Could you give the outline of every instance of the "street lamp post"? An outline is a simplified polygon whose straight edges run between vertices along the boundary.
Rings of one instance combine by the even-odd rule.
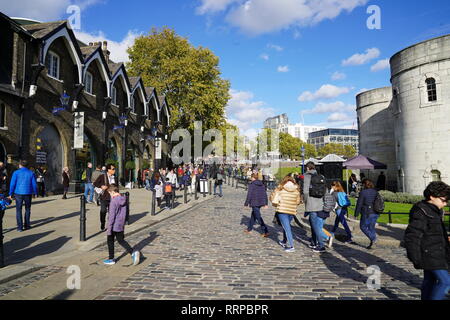
[[[305,158],[305,149],[303,144],[301,148],[302,160],[302,175],[304,175],[305,170],[305,166],[304,162]]]
[[[152,133],[151,138],[154,142],[154,146],[153,167],[154,171],[152,172],[156,173],[158,171],[157,164],[156,156],[158,139],[157,141],[158,131],[158,127],[160,123],[159,121],[155,121],[152,129]],[[154,216],[156,211],[156,191],[154,187],[153,190],[151,215]],[[154,173],[153,176],[154,178]]]

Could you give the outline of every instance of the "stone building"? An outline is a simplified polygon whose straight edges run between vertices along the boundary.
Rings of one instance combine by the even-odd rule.
[[[399,191],[420,195],[428,184],[433,181],[443,181],[450,184],[450,161],[448,155],[450,148],[450,34],[416,44],[397,53],[390,59],[391,70],[392,100],[388,103],[384,94],[373,98],[373,104],[382,107],[389,104],[388,112],[383,108],[381,118],[390,118],[386,123],[384,136],[379,130],[379,138],[384,141],[391,141],[388,151],[379,154],[379,158],[374,160],[388,163],[392,161],[391,155],[393,142],[395,153],[395,164],[396,178]],[[359,122],[364,125],[367,121],[364,95],[372,96],[370,92],[361,94],[357,100]],[[363,129],[361,133],[361,139],[367,141],[370,130]],[[366,152],[374,152],[369,145]],[[375,112],[373,116],[379,116]],[[375,149],[380,147],[375,145]]]
[[[155,155],[155,141],[152,137],[152,129],[158,124],[158,148],[162,149],[162,159],[156,162],[156,166],[166,166],[168,159],[168,132],[170,112],[166,99],[160,97],[154,88],[146,87],[140,77],[129,77],[124,64],[111,61],[106,42],[85,44],[77,40],[67,21],[45,23],[29,22],[22,24],[0,13],[1,46],[0,83],[0,160],[8,163],[10,169],[16,167],[19,159],[27,159],[32,167],[43,165],[47,168],[46,185],[49,192],[61,191],[61,172],[64,167],[69,167],[72,181],[71,191],[79,190],[81,176],[88,161],[98,165],[113,161],[119,166],[117,174],[122,181],[137,178],[137,170],[146,162],[153,166]]]

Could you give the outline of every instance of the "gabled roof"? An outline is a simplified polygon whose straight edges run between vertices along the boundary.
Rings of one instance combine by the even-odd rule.
[[[24,28],[37,39],[41,39],[52,33],[54,31],[60,28],[61,26],[66,24],[65,20],[61,21],[52,22],[35,24],[25,25],[22,27]]]
[[[331,155],[328,155],[321,160],[319,161],[322,163],[339,162],[345,162],[346,160],[334,154],[329,154]]]
[[[111,72],[111,76],[114,76],[116,73],[120,68],[123,64],[124,63],[115,63],[111,61],[109,61],[108,64],[109,69]]]
[[[83,47],[80,47],[81,52],[83,56],[83,59],[86,60],[100,47],[98,46],[87,46]]]
[[[156,94],[155,89],[154,87],[145,87],[144,89],[148,99],[151,98],[151,97],[155,92]]]
[[[142,78],[140,77],[129,77],[129,79],[131,86],[131,90],[133,90],[136,86],[140,80]]]
[[[23,34],[29,37],[33,37],[24,27],[6,15],[0,12],[0,20],[1,18],[5,20],[10,24],[12,29],[16,32]]]

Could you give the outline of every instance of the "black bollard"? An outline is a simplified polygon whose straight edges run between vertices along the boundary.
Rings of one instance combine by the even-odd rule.
[[[86,242],[86,206],[85,197],[86,196],[82,195],[80,197],[80,241],[84,242],[85,240]]]
[[[212,180],[209,180],[209,195],[212,195]]]
[[[156,215],[156,189],[153,189],[152,192],[152,202],[151,211],[151,215],[154,216]]]
[[[198,196],[197,191],[198,193],[197,184],[196,182],[195,187],[195,200],[198,200]]]
[[[2,268],[5,266],[4,262],[4,258],[3,241],[3,221],[4,211],[0,211],[0,268]]]
[[[236,186],[236,189],[238,189],[238,184],[239,180],[237,177],[235,182]]]
[[[172,189],[171,204],[171,209],[175,208],[174,207],[175,197],[175,189],[174,185]]]
[[[185,185],[184,188],[184,204],[187,204],[187,185]]]
[[[129,223],[130,207],[129,208],[130,200],[129,202],[130,193],[128,192],[125,193],[126,199],[126,221],[127,225],[131,224]]]

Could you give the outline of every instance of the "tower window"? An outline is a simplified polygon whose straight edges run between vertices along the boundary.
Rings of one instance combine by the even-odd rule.
[[[0,127],[4,128],[6,125],[6,109],[5,104],[2,103],[0,106]]]
[[[54,53],[50,51],[49,51],[46,58],[46,63],[45,65],[48,71],[48,75],[54,78],[59,79],[60,79],[59,68],[60,70],[60,61],[59,56]]]
[[[85,82],[86,88],[85,86],[85,91],[89,93],[89,94],[93,94],[93,77],[91,73],[87,72],[86,75]]]
[[[428,101],[431,102],[437,101],[437,97],[436,80],[433,78],[430,78],[426,79],[428,97]]]
[[[431,170],[432,182],[440,182],[441,180],[441,172],[437,170],[433,170],[432,172]]]

